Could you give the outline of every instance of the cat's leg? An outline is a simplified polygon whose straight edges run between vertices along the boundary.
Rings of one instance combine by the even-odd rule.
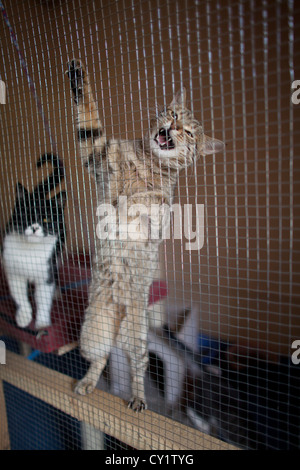
[[[75,392],[82,395],[92,392],[96,386],[99,378],[105,366],[119,329],[121,320],[122,308],[113,303],[109,290],[109,286],[105,289],[101,289],[97,292],[94,291],[90,296],[89,305],[86,311],[85,318],[81,331],[80,344],[81,355],[86,358],[90,363],[89,369],[84,377],[77,384],[75,388]],[[95,285],[96,281],[94,280],[90,290],[96,289]]]
[[[136,298],[131,301],[126,310],[126,318],[121,326],[122,332],[122,338],[127,339],[122,341],[122,345],[128,356],[130,362],[132,394],[131,399],[127,405],[135,411],[141,411],[147,408],[144,386],[144,378],[148,364],[148,353],[147,342],[148,322],[146,312],[146,303],[143,299],[143,292],[136,291],[133,297],[141,295],[139,299]]]
[[[101,153],[106,143],[106,137],[101,122],[99,118],[97,105],[94,99],[87,72],[82,62],[77,59],[73,59],[68,65],[67,74],[70,80],[70,83],[74,98],[74,106],[76,114],[76,130],[81,157],[86,165],[93,173],[95,170],[95,161],[101,163]]]
[[[42,283],[35,285],[35,295],[36,309],[37,307],[36,314],[36,320],[35,325],[36,329],[40,329],[47,326],[51,325],[51,311],[54,293],[55,293],[55,283]]]
[[[113,293],[115,301],[122,302],[126,307],[126,315],[121,324],[118,339],[118,343],[126,352],[130,363],[131,375],[132,395],[128,405],[131,408],[135,411],[141,411],[147,408],[144,387],[144,378],[148,363],[148,350],[147,346],[148,322],[147,312],[149,297],[149,289],[152,282],[157,262],[157,247],[141,242],[136,242],[128,241],[125,243],[114,243],[114,254],[115,258],[111,266],[114,273],[114,278],[119,280],[113,284]]]
[[[10,293],[17,305],[16,320],[18,326],[22,328],[27,327],[30,323],[32,319],[32,308],[28,298],[28,286],[27,279],[22,277],[14,276],[9,276],[8,279]]]
[[[148,363],[147,335],[148,331],[148,324],[147,309],[149,294],[149,287],[151,283],[150,272],[142,260],[136,260],[131,256],[126,259],[126,268],[124,268],[123,279],[115,287],[114,295],[124,299],[126,307],[126,316],[121,323],[118,343],[123,348],[127,355],[130,363],[131,375],[132,397],[127,405],[135,411],[140,411],[147,408],[144,387],[144,378]],[[142,265],[142,269],[136,268],[135,263]]]

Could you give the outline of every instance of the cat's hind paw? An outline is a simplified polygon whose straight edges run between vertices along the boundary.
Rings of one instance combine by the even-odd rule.
[[[83,378],[82,380],[78,381],[74,389],[74,392],[80,395],[86,395],[92,393],[95,388],[95,384],[89,379],[87,379]]]
[[[79,100],[82,97],[84,85],[84,80],[86,75],[85,68],[82,62],[78,59],[73,59],[66,65],[68,66],[68,70],[66,72],[70,80],[71,88],[74,94],[74,99],[77,104]]]
[[[129,401],[128,405],[128,409],[129,408],[136,412],[140,412],[147,409],[147,406],[146,401],[136,397],[134,397]]]

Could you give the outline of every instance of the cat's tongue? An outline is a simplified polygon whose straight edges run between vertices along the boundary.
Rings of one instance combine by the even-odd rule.
[[[169,134],[168,130],[161,128],[156,138],[158,143],[162,149],[166,150],[167,149],[172,149],[174,148],[174,144],[170,135]]]
[[[168,139],[167,138],[165,135],[159,135],[158,140],[160,145],[168,144],[167,143]]]

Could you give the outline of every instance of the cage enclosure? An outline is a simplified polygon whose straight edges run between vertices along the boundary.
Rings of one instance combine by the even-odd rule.
[[[152,0],[87,0],[0,0],[0,97],[1,259],[0,272],[0,448],[19,449],[299,449],[299,378],[300,364],[299,279],[299,132],[300,116],[299,23],[300,4],[292,0],[261,1],[255,0]],[[100,369],[98,356],[105,348],[105,361]],[[93,392],[84,396],[92,382],[98,385]],[[135,409],[148,408],[137,413],[127,407],[128,400]],[[145,400],[139,396],[144,379]]]

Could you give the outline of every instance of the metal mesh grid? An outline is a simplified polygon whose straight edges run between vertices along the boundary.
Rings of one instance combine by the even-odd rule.
[[[299,40],[296,27],[300,7],[293,1],[144,1],[19,1],[2,2],[0,80],[6,84],[6,104],[1,105],[1,225],[4,230],[15,204],[16,182],[20,182],[30,191],[51,172],[51,164],[37,172],[36,162],[40,155],[52,152],[59,155],[65,167],[65,176],[56,191],[66,190],[68,199],[64,214],[66,239],[54,312],[52,316],[53,329],[37,339],[34,325],[24,329],[17,328],[14,322],[14,312],[5,281],[1,288],[1,338],[10,349],[24,355],[24,344],[30,344],[25,356],[75,379],[81,378],[87,366],[76,348],[79,320],[86,306],[87,285],[90,279],[90,259],[95,251],[97,195],[95,183],[82,166],[76,142],[75,119],[70,88],[65,75],[67,64],[74,57],[82,59],[87,66],[100,116],[108,138],[118,138],[128,141],[139,138],[147,132],[153,114],[170,103],[177,90],[186,87],[189,108],[203,124],[206,133],[225,142],[226,146],[222,153],[206,157],[180,174],[174,202],[182,208],[189,203],[193,209],[187,224],[195,232],[197,221],[196,204],[203,204],[204,226],[201,250],[187,250],[188,233],[183,225],[181,238],[166,240],[161,247],[161,281],[167,280],[168,294],[165,302],[168,324],[175,336],[165,338],[167,329],[149,333],[150,365],[145,378],[150,410],[220,439],[220,449],[229,443],[248,448],[297,448],[299,439],[299,417],[297,392],[300,365],[291,360],[293,342],[300,338],[297,252],[299,240],[298,192],[299,166],[297,162],[299,109],[292,101],[292,84],[298,77]],[[81,424],[53,408],[42,411],[38,404],[27,404],[28,396],[4,386],[11,448],[129,448],[104,435],[92,425]],[[115,349],[98,387],[123,397],[128,395],[128,365],[119,350]],[[21,441],[14,437],[19,417],[11,404],[15,393],[29,430]],[[38,420],[46,431],[38,437],[30,427],[31,420]],[[141,417],[141,421],[157,427],[154,419]],[[180,432],[174,427],[174,443],[180,441]],[[10,346],[10,337],[15,337],[22,344]]]

